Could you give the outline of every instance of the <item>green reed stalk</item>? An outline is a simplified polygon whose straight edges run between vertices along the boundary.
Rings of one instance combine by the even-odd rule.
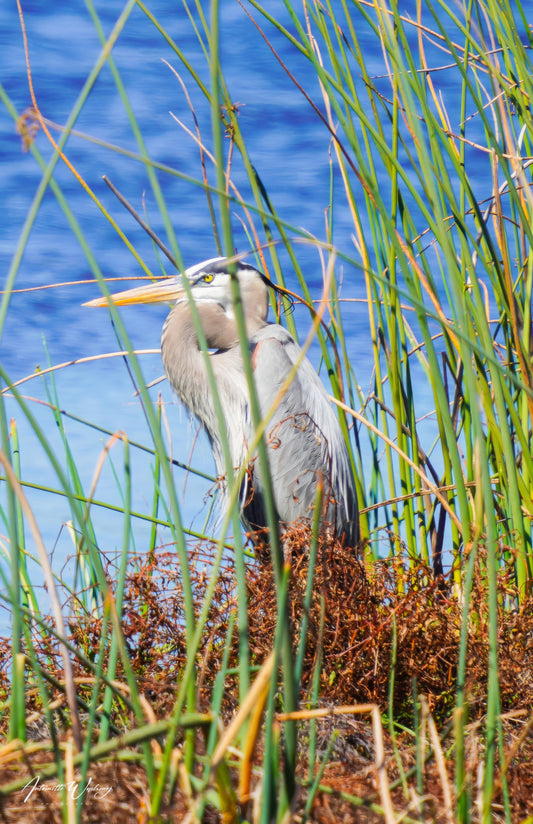
[[[216,179],[219,192],[219,207],[223,241],[227,256],[232,257],[234,247],[228,201],[222,193],[226,191],[225,168],[220,103],[220,79],[221,71],[219,55],[219,8],[217,0],[212,0],[210,10],[210,31],[209,42],[211,125],[213,137]],[[239,685],[241,702],[250,687],[246,574],[242,544],[238,505],[233,510],[233,527],[236,538],[235,555],[235,564],[238,598],[239,670]],[[255,425],[260,417],[247,342],[247,333],[237,277],[232,277],[232,293],[237,330],[241,344],[241,352],[251,401],[252,419]],[[269,472],[264,449],[258,451],[261,468],[267,479],[267,494],[266,505],[268,522],[272,528],[272,535],[275,543],[277,538],[272,494],[268,484]],[[221,431],[225,429],[227,423],[220,403],[217,413]],[[228,477],[234,476],[228,447],[225,454]]]
[[[12,609],[12,631],[11,635],[12,661],[10,731],[10,737],[25,740],[24,666],[20,667],[21,657],[21,642],[23,631],[23,620],[21,612],[20,561],[20,551],[18,526],[19,522],[17,509],[16,496],[11,484],[7,484],[7,504],[8,532],[10,547],[10,570],[11,576],[8,587],[9,597]],[[4,401],[0,392],[0,431],[3,454],[11,461],[11,453]]]
[[[265,507],[270,539],[270,550],[276,582],[278,605],[278,640],[281,645],[281,657],[283,668],[283,680],[286,711],[290,712],[296,708],[293,656],[289,625],[285,617],[287,598],[283,585],[283,554],[280,542],[271,476],[265,441],[262,436],[256,447],[264,485]],[[212,121],[218,188],[223,192],[225,185],[221,122],[219,117],[220,93],[219,35],[218,31],[219,11],[218,0],[211,0],[211,30],[210,45],[211,51]],[[232,289],[236,322],[241,346],[241,352],[250,400],[251,416],[255,428],[259,427],[262,417],[256,390],[243,308],[237,278],[232,278]],[[288,722],[285,731],[285,791],[287,795],[287,806],[291,801],[294,787],[293,781],[296,765],[296,733],[294,723]],[[237,545],[235,556],[237,576],[242,580],[239,590],[239,633],[247,632],[247,603],[244,565],[241,560],[242,556]],[[225,198],[221,197],[220,208],[224,242],[229,255],[233,249],[229,204]],[[248,650],[247,646],[240,651],[240,657],[246,654],[246,661],[243,671],[247,668]],[[236,535],[240,531],[237,523]]]
[[[124,475],[125,481],[124,496],[123,539],[118,572],[114,597],[117,616],[121,619],[128,561],[132,535],[131,514],[132,483],[131,478],[131,468],[128,441],[124,437]],[[109,727],[109,719],[113,697],[113,691],[107,686],[103,702],[103,718],[100,727],[99,742],[104,741],[108,735]],[[114,679],[119,656],[119,642],[115,630],[113,635],[109,652],[109,659],[107,667],[107,674],[110,679]]]

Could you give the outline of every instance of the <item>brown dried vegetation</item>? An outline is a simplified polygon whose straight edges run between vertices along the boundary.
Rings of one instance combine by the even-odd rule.
[[[407,811],[411,820],[452,821],[445,809],[445,786],[453,793],[453,712],[457,689],[456,676],[462,608],[446,579],[436,581],[424,565],[407,568],[399,561],[383,561],[367,569],[350,551],[325,541],[316,560],[311,608],[308,613],[301,707],[309,706],[318,673],[320,707],[374,703],[386,714],[392,700],[394,719],[407,729],[393,738],[385,720],[383,734],[390,791],[395,811]],[[122,626],[127,649],[142,692],[154,718],[168,718],[185,656],[181,586],[174,552],[168,551],[132,563],[125,594]],[[329,755],[308,821],[316,822],[369,822],[382,820],[375,768],[375,742],[369,716],[347,713],[319,719],[301,723],[299,779],[305,783],[310,738],[315,733],[317,762]],[[533,741],[531,734],[533,706],[533,598],[528,598],[518,610],[509,608],[515,594],[510,573],[500,577],[500,683],[508,784],[513,821],[520,822],[533,813]],[[131,763],[115,760],[92,764],[89,773],[92,783],[116,790],[102,797],[87,794],[83,821],[148,822],[148,789],[140,751],[132,753]],[[482,760],[488,645],[486,595],[480,566],[471,597],[466,692],[468,699],[469,722],[465,757],[468,775],[475,776]],[[198,657],[198,708],[208,712],[215,677],[220,670],[230,615],[236,609],[233,570],[229,560],[220,574]],[[253,664],[261,665],[271,651],[276,628],[277,606],[271,565],[264,561],[249,564],[249,639]],[[48,727],[39,714],[37,691],[27,691],[28,714],[35,709],[35,720],[28,726],[33,740],[24,746],[0,748],[0,787],[26,774],[28,780],[52,760]],[[294,639],[299,639],[308,574],[307,534],[295,529],[286,543],[286,562],[291,568],[289,612]],[[3,798],[0,821],[61,821],[59,796],[43,787],[25,803],[20,791]],[[447,756],[445,780],[427,742],[421,801],[415,770],[414,704],[416,700],[423,729],[435,721]],[[89,660],[97,657],[101,642],[102,623],[86,616],[78,608],[71,611],[70,629],[73,640]],[[190,555],[198,610],[203,602],[209,573],[208,548],[196,548]],[[37,656],[48,673],[61,678],[60,660],[51,635],[37,647]],[[181,821],[189,805],[179,788],[167,805],[161,821]],[[221,721],[227,726],[238,705],[236,679],[228,677]],[[134,718],[124,703],[116,702],[113,724],[116,732],[132,727]],[[6,692],[10,652],[7,640],[2,646],[2,691]],[[302,813],[307,791],[303,784],[294,820]],[[233,639],[229,667],[237,666],[237,639]],[[209,807],[203,816],[206,822],[223,820]],[[493,805],[496,816],[502,811],[501,791]],[[76,660],[77,677],[91,674]],[[68,737],[56,712],[60,740]],[[80,696],[90,700],[89,687],[80,686]],[[259,740],[255,758],[259,767],[263,751]],[[405,796],[400,779],[402,773],[409,792]],[[115,678],[126,680],[119,665]],[[198,751],[202,751],[202,735],[198,733]],[[61,691],[53,695],[61,705]]]

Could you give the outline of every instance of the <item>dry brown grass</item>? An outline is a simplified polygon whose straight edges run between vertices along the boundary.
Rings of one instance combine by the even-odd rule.
[[[388,780],[394,810],[408,812],[411,820],[452,821],[445,811],[446,791],[453,793],[453,731],[451,721],[457,688],[456,675],[462,609],[445,580],[435,581],[423,564],[406,571],[400,562],[383,562],[366,571],[350,551],[326,541],[320,550],[315,571],[312,606],[309,615],[301,701],[307,707],[315,672],[319,666],[320,706],[333,709],[342,705],[376,704],[387,713],[394,646],[396,659],[393,696],[394,718],[406,727],[393,741],[386,723],[382,732]],[[155,719],[169,716],[177,681],[185,661],[181,589],[174,554],[167,550],[135,564],[129,572],[125,594],[123,632],[144,699]],[[520,822],[533,813],[533,741],[530,720],[533,710],[533,598],[528,598],[518,612],[503,606],[514,593],[509,575],[500,579],[500,682],[509,790],[513,821]],[[361,822],[382,820],[375,768],[375,736],[368,716],[349,713],[338,716],[332,713],[316,722],[317,760],[323,758],[333,735],[335,739],[310,816],[310,822]],[[116,788],[103,799],[88,795],[83,821],[147,822],[148,789],[140,752],[132,752],[131,763],[114,760],[92,764],[89,773],[94,784]],[[469,775],[475,777],[482,762],[488,644],[486,599],[481,572],[476,577],[471,606],[466,690],[469,702],[466,765]],[[198,709],[208,710],[215,676],[219,672],[229,617],[235,608],[233,570],[229,561],[221,573],[198,657]],[[261,664],[271,652],[276,623],[276,601],[271,566],[263,561],[249,566],[249,636],[253,663]],[[34,736],[43,738],[16,749],[0,747],[0,786],[22,775],[38,775],[42,764],[51,760],[47,726],[34,721]],[[290,615],[294,637],[298,637],[308,570],[305,531],[293,531],[285,556],[291,568]],[[42,790],[24,804],[20,791],[3,799],[0,821],[60,821],[58,794]],[[79,612],[69,623],[74,642],[91,658],[98,650],[102,625]],[[426,744],[421,788],[417,783],[415,739],[412,733],[414,695],[421,705]],[[201,605],[206,585],[205,548],[197,547],[191,555],[197,606]],[[162,821],[180,821],[188,808],[187,798],[179,788],[165,809]],[[299,777],[304,783],[308,773],[307,754],[312,721],[301,723]],[[56,647],[49,639],[39,645],[38,656],[49,671],[61,672]],[[238,704],[236,680],[228,677],[222,716],[227,725]],[[441,736],[445,775],[431,751],[429,730],[434,722]],[[133,717],[118,703],[113,720],[118,730],[133,726]],[[2,644],[2,691],[8,688],[9,642]],[[39,709],[36,693],[28,693],[28,714]],[[501,774],[493,808],[496,815],[501,813]],[[303,809],[308,790],[301,789],[294,820]],[[214,810],[206,811],[205,822],[222,820]],[[230,667],[237,664],[237,644],[233,642]],[[60,738],[68,738],[57,712]],[[262,753],[259,740],[255,758],[259,767]],[[346,798],[346,793],[361,800],[358,807]],[[75,675],[88,676],[78,661]],[[399,780],[401,773],[408,788],[407,796]],[[119,668],[116,679],[125,677]]]

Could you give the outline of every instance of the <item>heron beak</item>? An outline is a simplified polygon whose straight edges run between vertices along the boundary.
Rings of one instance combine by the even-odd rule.
[[[148,284],[138,287],[111,294],[109,299],[117,306],[136,304],[159,303],[164,303],[173,304],[185,294],[181,277],[176,277],[166,278],[158,282]],[[108,306],[108,298],[102,297],[84,303],[83,306],[94,307],[103,307]]]

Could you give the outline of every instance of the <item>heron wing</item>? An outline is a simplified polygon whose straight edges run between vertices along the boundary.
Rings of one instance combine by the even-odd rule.
[[[317,479],[321,476],[327,493],[334,503],[328,510],[328,519],[335,523],[336,527],[353,522],[357,528],[357,503],[350,461],[338,420],[322,383],[310,362],[305,357],[280,400],[279,395],[284,383],[301,356],[301,350],[288,331],[276,324],[267,324],[251,340],[255,381],[261,412],[265,417],[276,404],[265,431],[276,508],[281,520],[290,523],[304,517],[311,517],[316,494]],[[263,484],[259,467],[255,463],[252,468],[253,480],[253,493],[245,509],[245,516],[252,525],[265,523]]]

